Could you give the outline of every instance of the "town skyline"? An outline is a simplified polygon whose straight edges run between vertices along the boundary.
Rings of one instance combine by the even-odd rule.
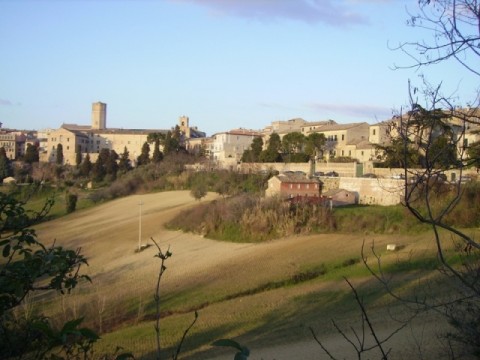
[[[442,79],[445,94],[454,98],[459,107],[465,105],[465,94],[471,94],[476,85],[457,63],[447,63],[432,68],[393,70],[395,66],[410,65],[408,55],[392,50],[402,42],[421,39],[423,35],[420,30],[407,27],[408,12],[414,13],[418,6],[415,0],[264,1],[232,0],[227,2],[190,0],[136,1],[115,2],[99,0],[62,2],[45,0],[37,1],[0,1],[0,48],[4,54],[0,61],[0,120],[6,128],[31,129],[58,128],[63,123],[89,124],[89,104],[99,100],[109,104],[109,126],[115,128],[168,129],[178,116],[188,115],[195,124],[209,135],[237,127],[258,129],[272,122],[300,118],[310,121],[334,120],[340,123],[365,122],[372,124],[387,119],[408,104],[408,83],[419,84],[423,74],[434,86]]]

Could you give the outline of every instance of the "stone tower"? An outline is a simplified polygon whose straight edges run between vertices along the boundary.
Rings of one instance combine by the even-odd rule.
[[[186,116],[181,116],[180,118],[179,116],[179,121],[178,125],[181,131],[187,139],[191,137],[190,130],[189,122],[189,118]]]
[[[106,129],[106,118],[107,104],[101,102],[97,102],[92,104],[92,129],[97,129],[101,130]]]

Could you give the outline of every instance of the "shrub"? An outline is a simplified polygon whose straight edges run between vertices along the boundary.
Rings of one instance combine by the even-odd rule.
[[[76,194],[68,193],[66,195],[66,211],[67,213],[71,213],[75,211],[78,198],[78,197]]]

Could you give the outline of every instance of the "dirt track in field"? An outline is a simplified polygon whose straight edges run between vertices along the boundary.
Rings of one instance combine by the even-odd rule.
[[[163,250],[170,248],[174,256],[168,260],[168,275],[162,281],[162,288],[164,292],[176,289],[179,284],[203,284],[210,286],[231,276],[235,281],[235,288],[248,288],[250,282],[260,283],[298,272],[302,265],[318,263],[323,258],[347,258],[353,254],[358,255],[363,241],[369,242],[374,237],[337,235],[300,236],[258,244],[236,244],[209,240],[197,235],[163,229],[163,224],[184,208],[194,205],[195,201],[187,190],[133,196],[112,201],[38,226],[37,231],[40,240],[46,243],[55,239],[56,243],[71,248],[81,247],[89,262],[89,267],[85,270],[104,291],[114,293],[119,297],[124,293],[144,295],[151,292],[159,265],[158,261],[152,259],[157,250],[153,246],[139,253],[135,253],[139,240],[139,211],[141,202],[141,220],[142,244],[152,243],[151,238],[158,242]],[[305,342],[252,350],[251,359],[316,359],[323,358],[322,352],[313,340]],[[333,334],[325,339],[330,347],[341,353],[345,345],[339,336]],[[375,236],[376,247],[383,247],[392,240],[392,236]],[[395,243],[412,247],[411,239],[397,236]],[[217,195],[209,194],[203,201],[213,200]],[[232,352],[217,359],[232,359]]]

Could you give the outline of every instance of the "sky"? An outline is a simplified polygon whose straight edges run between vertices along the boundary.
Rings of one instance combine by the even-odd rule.
[[[442,81],[442,89],[461,103],[475,90],[473,80],[457,63],[446,63],[422,69],[397,69],[411,64],[411,58],[395,49],[402,42],[423,39],[430,34],[407,27],[406,21],[417,8],[417,0],[0,0],[0,120],[5,128],[30,129],[59,128],[63,123],[91,125],[91,104],[98,101],[107,103],[107,128],[168,129],[176,125],[180,116],[188,116],[191,124],[210,135],[237,128],[262,129],[273,121],[302,118],[308,121],[334,120],[339,123],[362,122],[374,123],[388,119],[408,104],[408,82],[419,83],[423,74],[433,85]]]

